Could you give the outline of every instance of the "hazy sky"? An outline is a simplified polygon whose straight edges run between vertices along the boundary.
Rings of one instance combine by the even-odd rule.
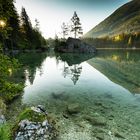
[[[15,6],[16,6],[19,13],[21,13],[21,7],[24,6],[31,20],[33,25],[34,25],[34,21],[36,17],[40,22],[40,27],[41,31],[46,38],[55,36],[55,32],[58,36],[61,31],[61,26],[63,22],[69,22],[71,18],[73,15],[74,11],[76,11],[81,20],[81,21],[83,28],[84,33],[85,33],[91,29],[107,17],[119,7],[125,3],[126,3],[130,0],[16,0]]]

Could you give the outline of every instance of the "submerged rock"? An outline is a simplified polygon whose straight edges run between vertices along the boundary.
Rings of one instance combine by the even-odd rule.
[[[105,126],[106,125],[106,121],[104,117],[98,116],[94,117],[96,116],[85,116],[84,118],[88,121],[93,125],[100,126]]]
[[[67,100],[68,98],[68,94],[67,96],[65,92],[53,92],[52,95],[53,98],[56,99],[63,100]]]
[[[114,136],[120,138],[125,139],[125,138],[122,133],[121,133],[117,131],[115,131],[114,134]]]
[[[96,132],[95,137],[100,140],[104,140],[104,133],[97,133]]]
[[[75,114],[80,112],[80,105],[77,103],[72,104],[68,105],[67,110],[68,113],[71,114]]]

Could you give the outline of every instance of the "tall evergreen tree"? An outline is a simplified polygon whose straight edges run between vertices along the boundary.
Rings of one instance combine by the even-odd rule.
[[[10,46],[9,48],[10,48],[12,44],[12,47],[14,42],[14,46],[17,46],[17,43],[19,35],[19,17],[16,10],[14,5],[14,1],[12,0],[1,0],[0,3],[0,20],[3,20],[6,24],[4,35],[2,35],[2,33],[1,32],[1,36],[3,36],[7,45],[6,45],[7,47]]]
[[[28,16],[26,11],[24,7],[22,7],[21,18],[21,23],[22,33],[23,33],[25,38],[24,38],[28,43],[30,47],[31,47],[31,46],[33,39],[33,30],[31,22],[29,16]]]
[[[35,23],[36,23],[34,29],[32,26],[29,16],[28,16],[26,11],[25,8],[22,8],[21,17],[21,26],[22,32],[25,38],[24,39],[26,43],[27,41],[27,46],[29,46],[31,50],[32,49],[38,49],[43,47],[41,46],[45,46],[46,42],[44,38],[42,36],[39,28],[40,28],[39,22],[36,18]]]
[[[63,22],[61,27],[63,36],[64,40],[65,38],[68,34],[68,26]]]
[[[75,37],[76,39],[79,34],[83,34],[82,27],[80,21],[80,19],[77,14],[75,10],[73,17],[71,18],[72,24],[71,28],[71,32],[74,32],[74,34]]]
[[[35,30],[39,32],[40,30],[40,24],[38,20],[36,18],[35,21]]]

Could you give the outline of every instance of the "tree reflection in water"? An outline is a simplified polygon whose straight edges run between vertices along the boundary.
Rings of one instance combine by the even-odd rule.
[[[81,64],[75,64],[71,66],[69,66],[65,63],[67,62],[64,62],[64,66],[62,74],[62,75],[65,77],[63,78],[70,77],[74,84],[75,86],[77,82],[78,81],[82,71],[82,66],[79,65]]]
[[[72,75],[71,81],[72,80],[74,84],[75,86],[77,82],[78,81],[82,71],[82,66],[77,65],[73,65],[75,66],[71,69]]]
[[[70,78],[73,82],[75,86],[77,82],[78,81],[82,71],[82,66],[80,64],[85,61],[94,57],[94,54],[76,54],[76,53],[74,54],[70,53],[72,54],[67,53],[65,54],[56,54],[56,58],[62,61],[64,64],[62,71],[62,75],[65,77],[63,78],[70,77]]]

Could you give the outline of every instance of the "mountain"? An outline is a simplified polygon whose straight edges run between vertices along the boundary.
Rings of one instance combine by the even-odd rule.
[[[119,8],[112,14],[98,25],[96,26],[83,36],[83,37],[88,38],[98,38],[108,36],[114,36],[118,34],[125,33],[127,34],[132,33],[140,32],[140,0],[133,0],[125,4]]]

